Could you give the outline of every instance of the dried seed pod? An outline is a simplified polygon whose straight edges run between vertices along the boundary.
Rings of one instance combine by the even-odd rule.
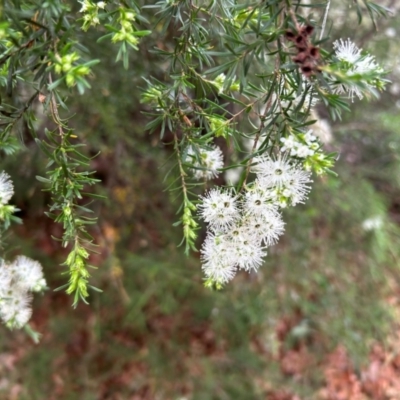
[[[307,46],[307,40],[304,36],[300,35],[297,35],[294,40],[296,48],[297,47],[302,47]]]
[[[307,77],[309,77],[313,74],[314,70],[313,65],[309,63],[305,63],[301,68],[302,73]]]
[[[313,46],[309,48],[309,54],[312,58],[317,59],[319,58],[320,54],[319,48]]]
[[[307,25],[301,29],[301,34],[308,36],[309,36],[313,33],[314,29],[315,28],[311,25]]]
[[[286,30],[285,35],[287,39],[292,41],[292,39],[293,41],[296,35],[290,30]]]
[[[293,58],[293,61],[296,63],[303,64],[309,57],[309,56],[308,52],[304,51],[300,52],[299,52],[297,56]]]

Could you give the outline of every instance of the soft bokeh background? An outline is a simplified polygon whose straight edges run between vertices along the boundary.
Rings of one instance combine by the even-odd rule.
[[[11,174],[16,186],[15,202],[25,223],[13,229],[7,241],[10,245],[7,258],[21,252],[42,262],[50,289],[44,296],[35,298],[32,327],[44,335],[36,346],[25,333],[0,327],[0,399],[116,399],[180,399],[361,400],[400,399],[399,261],[400,183],[400,47],[396,39],[400,31],[400,15],[378,22],[378,33],[367,19],[355,31],[356,15],[345,0],[333,3],[329,19],[335,23],[335,31],[375,54],[378,61],[387,68],[392,82],[378,100],[355,102],[342,121],[331,121],[322,104],[315,108],[322,123],[313,129],[324,132],[326,148],[340,154],[335,170],[339,175],[316,178],[308,204],[285,211],[286,233],[278,245],[273,248],[260,272],[253,275],[241,274],[221,292],[204,289],[198,254],[185,257],[179,245],[181,237],[180,229],[172,227],[178,203],[165,189],[168,185],[162,166],[171,154],[170,146],[144,131],[146,120],[139,98],[144,76],[150,74],[164,80],[161,66],[144,45],[132,57],[130,70],[126,71],[114,62],[115,49],[104,42],[99,46],[94,32],[81,37],[94,56],[102,61],[95,69],[91,92],[69,98],[70,110],[76,114],[71,122],[91,155],[101,152],[92,165],[102,183],[97,192],[107,196],[108,200],[92,203],[100,222],[92,231],[101,253],[90,261],[99,268],[92,272],[92,283],[103,290],[102,294],[92,293],[89,307],[81,303],[76,310],[71,309],[72,300],[61,291],[53,292],[67,279],[59,265],[65,254],[51,235],[58,236],[61,230],[42,214],[50,200],[34,176],[44,174],[45,160],[27,132],[21,132],[25,148],[18,156],[1,159],[1,166]],[[37,122],[39,130],[49,124],[44,114]],[[381,2],[396,7],[395,2]]]

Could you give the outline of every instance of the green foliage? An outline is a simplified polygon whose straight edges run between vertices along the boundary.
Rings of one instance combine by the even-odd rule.
[[[89,284],[89,256],[96,256],[93,238],[100,223],[91,214],[104,206],[89,203],[98,191],[109,196],[108,206],[117,208],[120,215],[107,210],[109,220],[118,224],[126,240],[137,221],[133,219],[123,228],[129,203],[137,204],[135,193],[129,192],[125,202],[115,204],[120,191],[131,185],[140,190],[154,184],[139,159],[152,160],[162,166],[159,178],[166,172],[165,186],[170,190],[170,196],[159,201],[169,201],[179,210],[176,225],[181,226],[186,254],[198,247],[197,199],[204,182],[195,181],[192,171],[207,170],[201,158],[201,150],[208,149],[217,143],[228,150],[230,160],[225,169],[241,168],[241,179],[233,186],[239,192],[252,182],[250,167],[255,156],[276,154],[281,140],[291,135],[304,144],[304,134],[316,120],[310,113],[312,98],[318,95],[333,118],[340,119],[351,108],[348,101],[330,89],[332,83],[351,86],[377,97],[384,85],[383,71],[347,75],[348,66],[330,53],[327,42],[313,38],[312,45],[321,49],[317,68],[309,77],[295,61],[296,46],[285,37],[288,31],[295,32],[308,22],[317,30],[326,5],[315,4],[315,14],[305,17],[310,6],[301,2],[269,1],[261,3],[164,1],[142,7],[136,2],[93,2],[84,0],[79,11],[75,2],[4,2],[3,9],[5,20],[0,26],[0,82],[2,89],[0,147],[5,155],[12,155],[23,147],[16,137],[23,137],[32,156],[29,160],[42,188],[50,194],[47,215],[63,227],[62,234],[57,238],[67,250],[63,263],[68,269],[69,282],[60,286],[74,297],[74,303],[87,299]],[[270,257],[278,278],[267,282],[271,291],[279,281],[278,267],[284,271],[283,287],[298,286],[304,320],[320,326],[324,334],[344,337],[355,346],[359,337],[373,337],[367,330],[376,323],[363,314],[367,327],[354,328],[359,312],[350,307],[360,293],[356,288],[350,290],[349,281],[361,278],[351,246],[357,247],[359,235],[351,243],[332,232],[334,243],[317,251],[326,255],[309,278],[306,272],[293,270],[292,263],[306,264],[316,250],[310,240],[293,239],[293,247],[304,249]],[[353,203],[356,193],[345,197],[329,176],[327,185],[321,189],[321,199],[314,198],[310,208],[288,214],[292,222],[288,229],[288,237],[301,237],[306,225],[310,235],[317,222],[318,211],[331,198],[337,198],[337,208],[324,216],[326,225],[353,232],[363,222],[364,214],[342,226],[347,214],[355,214],[364,209]],[[315,154],[304,160],[303,166],[320,174],[331,172],[336,156],[333,148],[325,155],[321,146]],[[389,232],[371,232],[371,252],[367,258],[387,263],[387,249],[392,247]],[[249,300],[250,310],[241,310],[240,319],[245,321],[260,318],[256,290],[261,290],[261,281]],[[332,284],[330,277],[341,262],[340,248],[352,269]],[[367,11],[374,19],[383,13],[383,8],[365,0],[364,6],[356,2],[357,12]],[[140,99],[152,139],[144,139],[145,123],[139,113],[139,92],[132,92],[132,87],[143,86],[143,77],[146,83]],[[109,186],[93,188],[100,180],[94,172],[102,163],[107,164],[107,177],[111,175]],[[28,140],[27,129],[46,159],[42,165],[34,165],[36,151]],[[374,197],[374,189],[363,177],[358,190],[362,197]],[[386,207],[377,195],[376,202],[363,211],[386,215]],[[275,308],[271,313],[291,312],[298,306],[290,302],[282,308]],[[152,209],[169,227],[174,221],[162,211]],[[164,225],[160,234],[162,243],[168,243],[170,234]],[[378,304],[374,319],[383,321],[384,313]],[[373,284],[364,276],[363,296]],[[259,302],[271,302],[271,311],[277,304],[273,295]],[[341,311],[348,322],[346,326],[337,321]],[[332,312],[324,317],[325,305],[332,305]],[[158,139],[165,145],[164,151],[155,145]],[[253,145],[250,151],[245,148],[250,138]],[[315,295],[321,303],[306,300]],[[370,310],[371,304],[366,300],[364,310]],[[340,172],[346,182],[346,167]],[[215,282],[206,281],[207,286],[216,287]],[[114,59],[129,70],[123,71]],[[188,157],[188,148],[193,149],[193,155]],[[167,281],[164,291],[173,283]],[[374,275],[378,267],[370,267]]]
[[[4,19],[0,27],[0,46],[1,52],[0,65],[2,72],[0,83],[4,91],[5,98],[0,107],[2,129],[0,135],[1,150],[8,155],[15,153],[18,147],[15,135],[26,124],[47,160],[47,177],[37,177],[53,197],[47,216],[62,224],[64,232],[60,240],[63,246],[69,248],[70,252],[64,264],[69,268],[70,280],[67,292],[74,295],[74,306],[79,299],[85,300],[88,295],[88,251],[93,251],[92,238],[85,227],[95,224],[97,219],[85,215],[92,212],[86,204],[82,205],[82,198],[99,197],[85,191],[98,181],[90,170],[90,159],[80,151],[82,144],[77,142],[77,137],[67,125],[67,121],[60,118],[59,107],[66,108],[66,95],[71,88],[76,89],[80,95],[91,87],[89,81],[93,66],[100,61],[88,58],[87,48],[81,43],[79,26],[73,18],[75,5],[59,1],[45,3],[33,1],[15,3],[7,1],[3,4]],[[99,23],[99,18],[108,20],[107,28],[113,32],[111,40],[115,42],[122,42],[117,59],[122,58],[127,67],[127,44],[137,50],[138,37],[146,35],[149,31],[139,31],[132,28],[138,9],[134,2],[130,7],[117,1],[114,8],[97,14],[106,7],[106,3],[95,3],[85,0],[82,4],[83,22],[84,30]],[[36,130],[38,109],[37,102],[41,103],[57,128],[45,130],[46,139],[40,139]],[[10,219],[8,215],[2,215],[7,229]],[[26,92],[29,96],[28,100],[24,100]],[[7,211],[4,206],[3,213]]]
[[[67,87],[66,72],[50,69],[42,35],[29,47],[19,49],[24,42],[13,33],[21,59],[20,68],[27,63],[30,48],[44,58],[43,92],[46,118],[35,90],[24,92],[31,73],[26,71],[25,81],[14,81],[11,99],[6,93],[8,73],[2,76],[1,147],[4,153],[20,153],[2,159],[2,167],[15,171],[16,203],[23,213],[25,225],[14,231],[16,236],[7,238],[11,251],[21,246],[28,252],[43,259],[52,287],[66,287],[75,299],[87,297],[89,262],[101,267],[91,278],[91,284],[104,290],[103,294],[92,293],[91,308],[78,307],[74,314],[65,311],[70,300],[61,293],[49,293],[36,302],[33,325],[43,333],[42,347],[29,347],[17,333],[2,332],[2,352],[23,346],[26,355],[9,375],[10,382],[22,383],[22,399],[40,399],[53,395],[61,378],[65,392],[57,398],[83,398],[144,396],[147,392],[163,398],[266,398],[272,396],[264,386],[291,389],[305,399],[314,397],[323,383],[321,366],[326,355],[339,344],[344,344],[361,366],[372,342],[386,339],[392,311],[385,300],[392,292],[388,283],[398,282],[398,228],[396,224],[400,179],[398,119],[394,96],[380,93],[380,100],[372,103],[351,104],[342,97],[326,90],[325,82],[315,85],[324,103],[317,105],[319,114],[336,116],[334,141],[327,144],[328,151],[341,153],[335,170],[340,176],[317,178],[308,204],[286,211],[286,236],[270,252],[258,275],[242,275],[222,291],[203,290],[197,253],[185,258],[176,251],[179,232],[170,228],[175,220],[183,230],[185,249],[199,246],[194,236],[201,235],[194,207],[202,184],[192,179],[193,164],[186,155],[188,145],[194,146],[194,159],[214,143],[222,144],[232,160],[230,167],[241,166],[242,171],[237,190],[246,184],[246,166],[253,156],[272,149],[271,139],[260,140],[262,151],[244,152],[244,140],[272,130],[283,137],[293,130],[299,141],[315,117],[307,115],[308,103],[290,54],[283,55],[282,66],[275,73],[273,40],[282,40],[285,25],[278,30],[272,21],[286,2],[270,1],[262,3],[275,11],[267,14],[261,5],[248,3],[224,8],[219,1],[192,11],[187,29],[179,31],[187,17],[189,2],[162,2],[156,7],[141,11],[155,27],[137,53],[128,56],[129,69],[125,71],[113,62],[122,42],[112,43],[113,30],[98,44],[105,31],[79,31],[83,21],[78,21],[72,48],[64,53],[80,55],[71,68],[100,59],[83,78],[93,88],[77,95],[78,85]],[[276,358],[281,348],[283,352],[295,349],[304,343],[317,361],[301,377],[284,375]],[[56,253],[57,246],[41,238],[33,242],[38,225],[67,244],[66,252]],[[278,325],[285,317],[294,321],[282,343],[275,338]],[[54,265],[55,260],[67,266],[70,280],[66,286]],[[44,211],[61,224],[63,231],[50,228],[40,216]],[[21,31],[35,33],[31,24],[42,3],[38,2]],[[119,11],[103,19],[104,8],[98,12],[100,21],[118,25]],[[344,38],[353,32],[352,12],[343,31]],[[50,93],[49,73],[62,80]],[[258,57],[264,45],[272,48],[268,60]],[[101,256],[97,255],[88,234],[101,244]],[[144,87],[142,76],[148,78],[140,107],[138,87]],[[147,52],[162,33],[165,37],[154,52]],[[87,204],[96,192],[109,199]],[[194,43],[202,44],[184,57],[183,46],[196,47]],[[102,218],[94,224],[89,209]],[[49,364],[58,373],[49,380]],[[58,15],[46,2],[47,15]],[[301,94],[295,113],[290,105]],[[274,96],[277,92],[286,103],[279,105]],[[206,18],[212,22],[206,32],[202,27]],[[270,114],[262,108],[269,104],[275,109]],[[193,44],[184,44],[190,30]],[[143,134],[146,122],[153,135]],[[367,28],[360,25],[358,35],[362,37]],[[293,21],[287,16],[284,23],[293,28]],[[62,35],[74,34],[64,26]],[[181,69],[190,57],[190,68]],[[105,235],[110,228],[116,237]],[[179,90],[189,98],[176,96]],[[383,49],[379,42],[370,45]]]

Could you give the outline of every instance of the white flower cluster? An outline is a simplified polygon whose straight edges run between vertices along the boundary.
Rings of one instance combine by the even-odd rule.
[[[349,64],[346,73],[349,76],[358,75],[379,74],[384,73],[382,69],[375,61],[374,57],[369,54],[362,54],[362,49],[359,49],[350,39],[344,40],[341,39],[334,42],[335,56],[342,62]],[[361,88],[354,84],[345,84],[341,83],[334,86],[334,92],[337,94],[343,94],[347,93],[353,101],[355,94],[359,99],[363,99],[363,93]],[[373,88],[372,82],[366,82],[367,87]]]
[[[266,249],[277,242],[284,231],[284,223],[278,209],[304,202],[310,189],[310,173],[303,170],[298,164],[294,164],[289,161],[286,155],[279,155],[276,159],[266,156],[256,158],[253,170],[257,175],[256,182],[243,193],[235,195],[232,191],[216,188],[212,189],[204,196],[198,208],[200,216],[208,225],[208,233],[201,250],[202,268],[208,280],[220,286],[231,280],[239,269],[243,269],[248,272],[259,269],[266,254]]]
[[[31,292],[39,292],[46,288],[46,282],[43,275],[42,267],[39,263],[24,256],[18,256],[10,265],[0,258],[0,317],[9,328],[22,328],[29,320],[32,313],[30,304],[32,299]],[[14,193],[14,187],[9,175],[3,171],[0,174],[0,222],[6,229],[9,222],[9,218],[15,210],[14,206],[7,204]]]
[[[223,168],[224,164],[223,159],[223,155],[221,150],[218,146],[214,146],[207,148],[196,148],[196,151],[191,145],[187,151],[187,157],[194,168],[191,169],[194,177],[199,180],[202,179],[209,180],[217,177],[220,173],[219,169]]]
[[[18,256],[10,265],[1,260],[0,269],[0,317],[9,328],[21,328],[28,322],[32,314],[31,305],[32,297],[31,292],[40,292],[46,288],[46,282],[43,275],[41,264],[31,259],[24,256]]]
[[[14,187],[9,175],[3,171],[3,172],[0,173],[0,204],[4,205],[8,203],[14,193]]]
[[[286,138],[282,138],[279,140],[283,143],[283,147],[281,149],[282,152],[288,152],[291,157],[306,158],[312,156],[317,152],[320,147],[316,136],[312,134],[313,132],[311,129],[304,134],[301,135],[300,138],[292,134]]]

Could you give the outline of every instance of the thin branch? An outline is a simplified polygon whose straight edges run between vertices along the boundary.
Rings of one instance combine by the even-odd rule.
[[[331,0],[328,0],[328,1],[325,12],[323,22],[321,31],[319,39],[320,41],[323,37],[324,32],[326,25],[327,19],[329,11]]]

